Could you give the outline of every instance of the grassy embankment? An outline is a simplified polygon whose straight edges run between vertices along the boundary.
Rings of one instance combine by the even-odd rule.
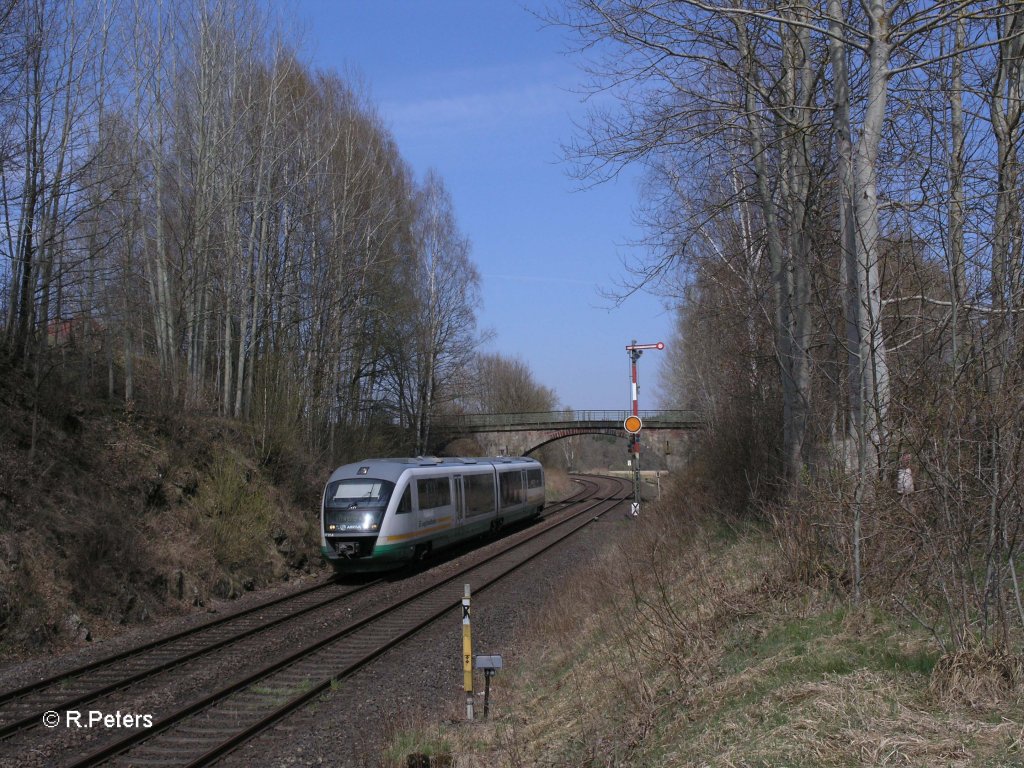
[[[1024,766],[1024,694],[1019,660],[978,659],[970,654],[941,657],[931,637],[875,604],[856,608],[831,592],[790,582],[780,550],[764,530],[753,525],[734,527],[654,509],[635,528],[635,535],[583,570],[554,595],[534,633],[531,668],[506,669],[493,680],[493,717],[488,723],[432,725],[400,732],[383,758],[384,765],[403,765],[408,752],[451,753],[454,766],[645,766]]]

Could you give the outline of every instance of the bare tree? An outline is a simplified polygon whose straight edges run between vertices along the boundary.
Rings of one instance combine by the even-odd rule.
[[[512,358],[496,353],[479,353],[472,363],[471,374],[473,389],[466,399],[468,410],[481,413],[521,413],[554,411],[557,399],[554,391],[536,381],[527,363],[517,358]]]
[[[479,276],[469,257],[469,243],[458,231],[450,199],[439,177],[431,171],[419,192],[413,230],[413,252],[405,267],[406,280],[403,293],[408,298],[390,352],[392,363],[390,373],[392,384],[403,414],[415,437],[414,450],[424,452],[429,444],[430,418],[444,402],[455,399],[464,381],[477,344],[475,312],[478,301]]]
[[[738,214],[743,218],[749,254],[763,247],[772,273],[772,300],[756,299],[773,320],[783,416],[780,444],[785,480],[792,487],[800,481],[810,453],[811,374],[810,229],[819,182],[815,178],[815,155],[821,151],[819,117],[824,59],[822,42],[812,37],[812,10],[809,3],[787,4],[778,14],[746,12],[742,7],[686,3],[577,3],[578,16],[567,19],[591,42],[610,40],[619,47],[599,65],[600,81],[640,85],[644,97],[633,100],[630,91],[623,89],[624,116],[620,121],[607,114],[596,115],[586,142],[575,145],[574,153],[584,161],[581,171],[589,177],[626,162],[641,161],[661,169],[655,180],[677,190],[686,167],[727,174],[733,192],[717,199],[718,209],[702,203],[671,219],[668,236],[655,236],[659,251],[656,260],[639,274],[640,285],[659,278],[676,263],[689,262],[687,248],[707,236],[709,220]],[[704,197],[694,177],[689,177],[691,200]],[[721,168],[723,154],[734,163],[733,169]],[[671,206],[680,195],[674,192],[662,198]]]
[[[1016,565],[1022,523],[1015,507],[1020,445],[1017,411],[1006,405],[1019,402],[1020,245],[1023,240],[1018,152],[1021,139],[1021,11],[1016,3],[866,1],[613,3],[578,1],[562,20],[579,31],[593,62],[594,89],[617,96],[616,108],[596,111],[581,141],[573,147],[586,179],[599,179],[634,161],[652,169],[647,221],[652,258],[635,273],[631,289],[678,275],[683,358],[672,367],[679,379],[666,387],[684,404],[700,405],[716,426],[701,453],[723,434],[742,434],[747,448],[757,445],[756,430],[718,423],[764,398],[778,407],[780,473],[791,489],[806,476],[809,494],[827,494],[831,510],[850,510],[845,520],[826,515],[833,538],[815,540],[805,556],[843,560],[855,600],[867,589],[891,589],[895,573],[914,575],[920,609],[961,646],[977,635],[991,643],[991,627],[1006,629],[1012,605],[1024,624]],[[896,465],[907,468],[916,461],[926,481],[899,504],[891,504]],[[754,380],[768,353],[777,361],[778,380],[742,391],[740,371]],[[774,465],[748,450],[754,489]],[[912,541],[899,538],[912,497],[918,506]],[[722,343],[723,327],[751,344]],[[767,319],[771,345],[755,330]]]
[[[73,310],[99,328],[103,349],[79,354],[83,383],[103,369],[109,397],[122,386],[126,403],[142,394],[135,373],[139,360],[155,361],[159,407],[218,412],[251,423],[267,461],[284,444],[304,440],[312,447],[345,450],[337,436],[370,438],[373,431],[394,430],[394,441],[423,449],[429,441],[429,415],[467,395],[475,348],[479,279],[447,193],[436,172],[417,186],[392,137],[356,84],[309,69],[270,25],[265,7],[250,0],[193,0],[181,3],[98,0],[21,0],[0,5],[0,70],[17,75],[0,87],[0,195],[8,213],[0,241],[4,258],[4,340],[25,359],[46,351],[46,325]]]

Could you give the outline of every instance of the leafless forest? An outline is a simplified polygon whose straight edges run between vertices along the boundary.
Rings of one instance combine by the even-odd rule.
[[[391,449],[423,452],[429,445],[429,417],[442,408],[497,410],[502,396],[477,386],[496,368],[540,402],[514,404],[544,411],[554,406],[552,391],[535,385],[521,362],[478,354],[478,275],[440,175],[416,180],[358,85],[304,66],[261,2],[240,0],[153,3],[130,0],[4,0],[0,13],[0,159],[2,166],[3,337],[10,356],[31,371],[40,390],[52,379],[71,389],[98,390],[136,406],[217,414],[258,424],[269,437],[281,429],[298,434],[307,445],[333,453],[342,439],[384,440]]]
[[[549,411],[556,407],[555,392],[535,381],[526,362],[483,351],[487,333],[478,327],[480,277],[440,173],[414,174],[357,77],[316,70],[304,62],[300,32],[282,27],[287,5],[256,0],[0,0],[0,529],[0,647],[21,651],[86,638],[178,608],[191,608],[316,569],[318,538],[313,516],[320,487],[331,467],[366,456],[423,454],[439,450],[433,419],[446,412]],[[480,449],[463,440],[448,449],[473,454]]]
[[[703,478],[735,507],[757,500],[774,522],[796,577],[833,583],[854,599],[883,599],[931,629],[944,648],[1019,649],[1024,613],[1021,594],[1022,480],[1022,206],[1021,141],[1024,136],[1024,3],[791,0],[786,2],[613,2],[578,0],[556,20],[574,30],[591,63],[592,87],[616,95],[614,107],[595,115],[572,149],[583,178],[602,178],[635,161],[648,168],[645,207],[650,258],[636,265],[635,284],[658,284],[681,301],[670,389],[679,405],[702,408],[710,421],[697,454]]]

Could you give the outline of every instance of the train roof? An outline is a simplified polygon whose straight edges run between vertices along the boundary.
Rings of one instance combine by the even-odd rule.
[[[405,471],[411,468],[428,468],[433,467],[441,469],[469,468],[475,466],[493,466],[499,469],[503,466],[540,466],[540,462],[530,457],[517,457],[500,456],[496,457],[443,457],[375,458],[366,459],[338,467],[331,475],[331,480],[347,477],[357,477],[363,475],[383,480],[395,480]]]

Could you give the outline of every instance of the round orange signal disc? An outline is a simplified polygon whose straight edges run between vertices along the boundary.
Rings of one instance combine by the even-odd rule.
[[[642,421],[638,416],[630,415],[624,420],[623,424],[626,431],[632,434],[638,433],[642,427]]]

